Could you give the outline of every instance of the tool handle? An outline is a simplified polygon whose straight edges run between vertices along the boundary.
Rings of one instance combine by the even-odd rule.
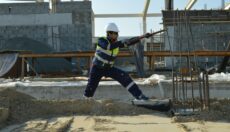
[[[155,32],[142,35],[143,36],[139,36],[139,38],[140,40],[147,37],[150,37],[159,33],[166,31],[167,30],[162,30]]]

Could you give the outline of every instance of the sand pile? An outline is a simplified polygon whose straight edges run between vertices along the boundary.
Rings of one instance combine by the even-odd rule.
[[[9,109],[9,116],[7,122],[8,123],[17,123],[37,118],[50,117],[59,115],[63,116],[74,115],[130,115],[145,114],[149,114],[153,113],[153,111],[140,108],[133,106],[130,104],[123,103],[112,100],[75,100],[53,101],[49,101],[51,100],[43,101],[37,100],[34,98],[25,94],[16,91],[12,89],[2,88],[4,89],[0,89],[0,107]]]
[[[76,100],[54,101],[46,100],[48,101],[39,101],[32,97],[14,90],[13,89],[1,88],[0,91],[0,118],[1,116],[1,108],[8,110],[8,118],[2,123],[0,123],[0,127],[1,131],[6,132],[13,131],[11,132],[24,131],[66,131],[70,132],[81,131],[135,131],[148,131],[152,129],[159,131],[181,131],[181,126],[185,129],[193,130],[197,129],[207,131],[213,131],[217,129],[221,131],[228,130],[229,123],[222,124],[205,122],[208,121],[224,120],[230,121],[230,117],[228,113],[230,110],[230,101],[228,100],[212,101],[211,105],[212,107],[211,111],[206,111],[200,112],[193,116],[177,116],[173,118],[173,124],[171,119],[164,114],[133,106],[129,104],[113,101],[115,100]]]

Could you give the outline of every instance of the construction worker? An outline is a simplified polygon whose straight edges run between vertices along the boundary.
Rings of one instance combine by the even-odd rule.
[[[107,77],[111,77],[113,79],[117,81],[124,87],[138,100],[148,100],[148,97],[145,96],[136,84],[130,77],[127,73],[113,66],[117,55],[119,52],[119,48],[121,48],[129,46],[137,43],[141,40],[137,37],[130,39],[122,41],[117,41],[119,30],[116,24],[114,23],[109,23],[105,28],[107,36],[99,38],[96,46],[96,50],[91,69],[90,70],[88,83],[85,90],[83,97],[88,98],[92,98],[99,83],[99,82],[103,76]],[[149,36],[148,32],[145,36],[147,39]]]

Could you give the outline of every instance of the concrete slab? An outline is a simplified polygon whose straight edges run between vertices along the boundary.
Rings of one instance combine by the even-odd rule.
[[[34,97],[40,100],[51,100],[49,99],[56,100],[77,99],[81,99],[85,88],[87,84],[87,81],[31,81],[26,81],[22,82],[18,81],[16,82],[10,82],[1,84],[0,87],[7,87],[15,89],[20,92],[25,93]],[[125,88],[115,81],[101,81],[94,96],[95,99],[110,99],[128,101],[134,98],[128,92]],[[144,84],[140,81],[135,81],[140,88],[143,92],[145,94],[150,97],[163,98],[172,98],[172,82],[170,81],[163,80],[154,85],[150,84]],[[210,82],[210,98],[230,98],[230,82]],[[199,97],[199,86],[196,84],[194,84],[194,93],[195,97]],[[187,91],[188,97],[191,97],[191,85],[188,84]]]
[[[40,100],[51,100],[49,99],[56,100],[77,99],[81,99],[85,89],[87,82],[88,81],[80,81],[76,82],[63,82],[65,83],[59,82],[35,82],[25,83],[19,82],[15,83],[1,84],[0,87],[6,87],[10,88],[15,89],[20,92],[30,95]],[[103,98],[105,99],[124,100],[128,100],[133,99],[133,98],[124,87],[114,81],[102,81],[99,85],[95,93],[94,97],[95,99],[99,99]],[[154,96],[160,98],[161,98],[160,90],[157,86],[147,85],[139,85],[140,89],[148,96]]]

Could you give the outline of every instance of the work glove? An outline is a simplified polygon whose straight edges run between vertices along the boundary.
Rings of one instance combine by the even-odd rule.
[[[148,38],[152,36],[150,33],[147,33],[143,35],[145,36],[143,37]]]

